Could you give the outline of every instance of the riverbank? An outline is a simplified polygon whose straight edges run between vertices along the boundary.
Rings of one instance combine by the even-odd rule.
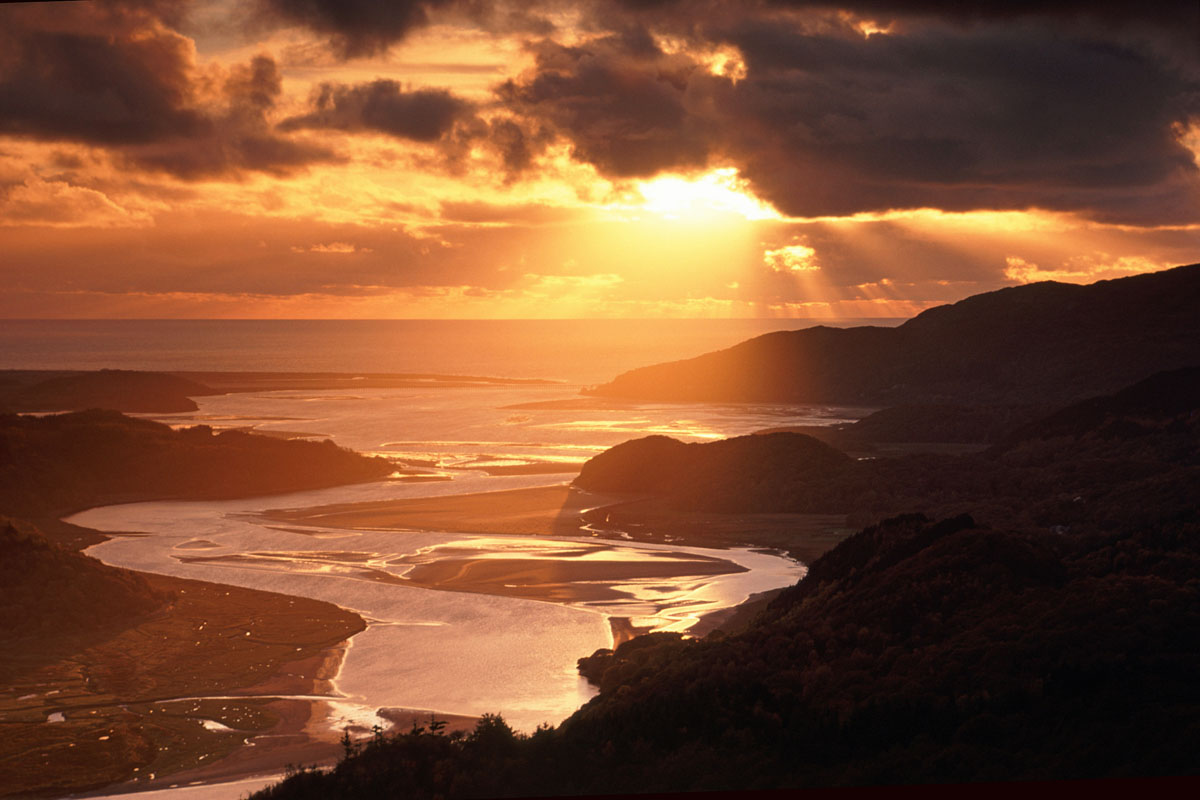
[[[845,514],[709,514],[668,510],[652,497],[590,492],[564,484],[468,494],[325,505],[305,508],[273,509],[261,513],[261,518],[279,523],[353,530],[413,530],[543,536],[586,536],[719,549],[750,546],[775,548],[802,555],[801,562],[814,560],[854,531],[846,527]]]
[[[133,785],[141,787],[218,783],[254,775],[281,773],[287,765],[331,763],[341,752],[328,704],[313,698],[331,694],[330,679],[338,673],[344,640],[364,627],[359,616],[319,601],[144,573],[156,588],[176,592],[177,602],[155,618],[47,662],[41,675],[21,681],[23,703],[14,705],[32,738],[0,757],[0,765],[26,760],[30,773],[5,784],[32,786],[65,792],[107,785],[106,792]],[[667,552],[648,562],[609,557],[609,552],[636,539],[662,542],[657,532],[591,531],[596,543],[581,542],[585,517],[599,506],[625,500],[554,486],[486,493],[270,511],[263,516],[278,524],[350,529],[446,531],[519,536],[572,536],[575,545],[546,542],[555,553],[515,552],[498,558],[486,552],[441,555],[408,571],[404,581],[428,588],[581,604],[614,600],[614,592],[596,581],[625,582],[648,578],[659,584],[697,575],[746,571],[731,561],[698,554]],[[608,616],[614,644],[650,629],[642,617]],[[403,729],[428,722],[428,712],[380,709],[379,716]],[[725,609],[695,625],[702,635],[738,616]],[[448,720],[452,727],[471,727],[475,718],[465,715]],[[69,664],[89,664],[86,676],[71,674]],[[689,544],[711,547],[713,543],[698,535]],[[63,723],[46,724],[46,718],[61,712]],[[63,535],[91,530],[71,525]],[[35,748],[47,758],[28,760]],[[55,775],[54,786],[45,787],[46,775]]]
[[[666,510],[652,498],[587,492],[565,484],[460,495],[327,505],[307,508],[267,510],[261,518],[284,524],[354,530],[420,530],[486,534],[579,537],[721,549],[754,546],[784,552],[807,565],[851,534],[843,515],[817,514],[707,514]],[[462,559],[415,567],[404,578],[430,587],[563,601],[603,599],[603,588],[594,582],[613,577],[613,565],[573,565],[572,574],[533,570],[537,563],[508,560],[506,565],[484,559]],[[777,590],[753,594],[742,603],[703,615],[688,632],[700,637],[716,630],[730,632],[745,626],[767,603]],[[665,578],[722,571],[713,564],[697,560],[681,562],[664,571],[661,564],[654,568]],[[609,617],[615,646],[653,628],[635,625],[627,617]]]
[[[168,776],[181,776],[222,761],[232,753],[255,750],[249,759],[230,762],[212,775],[280,771],[288,764],[330,759],[337,754],[335,743],[315,740],[307,729],[314,712],[313,696],[328,694],[347,639],[366,626],[359,616],[329,603],[247,589],[143,573],[153,588],[174,596],[163,609],[128,627],[50,641],[9,642],[0,710],[0,782],[5,794],[77,792],[136,781],[140,785],[159,785]]]

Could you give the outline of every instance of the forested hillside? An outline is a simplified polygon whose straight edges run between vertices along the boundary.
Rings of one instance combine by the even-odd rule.
[[[327,773],[308,770],[259,795],[271,799],[381,796],[450,797],[700,790],[1194,774],[1200,724],[1200,508],[1200,406],[1195,395],[1196,370],[1180,370],[1021,428],[987,452],[973,455],[852,461],[807,437],[785,434],[690,446],[656,437],[620,446],[589,462],[578,481],[587,487],[654,492],[677,506],[767,511],[821,507],[850,509],[854,503],[924,506],[931,512],[897,515],[856,533],[812,564],[806,578],[780,595],[742,633],[693,640],[657,633],[581,659],[581,671],[600,686],[600,694],[558,727],[522,737],[491,717],[469,737],[446,737],[431,729],[380,737]]]
[[[890,406],[915,403],[968,404],[1062,404],[1118,389],[1155,372],[1196,365],[1200,346],[1200,263],[1161,272],[1081,285],[1044,282],[1003,289],[928,310],[896,328],[865,327],[841,329],[822,326],[767,334],[723,350],[688,360],[633,369],[589,391],[599,396],[654,401],[748,401]]]
[[[176,431],[161,423],[127,417],[117,412],[92,410],[42,417],[0,415],[0,513],[31,517],[56,514],[93,505],[151,499],[224,498],[293,491],[382,478],[393,470],[385,459],[364,457],[328,442],[281,440],[234,431],[215,433],[205,425]]]

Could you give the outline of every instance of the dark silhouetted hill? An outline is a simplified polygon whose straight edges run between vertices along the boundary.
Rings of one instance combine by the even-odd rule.
[[[0,385],[0,408],[20,412],[70,411],[97,408],[140,413],[168,413],[194,411],[198,407],[191,397],[214,394],[214,390],[200,383],[176,376],[161,373],[121,370],[101,370],[92,372],[51,373],[23,372],[8,373],[6,382]]]
[[[1108,438],[1134,438],[1152,434],[1171,424],[1183,425],[1200,407],[1200,367],[1191,367],[1156,374],[1114,394],[1090,398],[1055,412],[1044,418],[1019,427],[1005,439],[1005,445],[1010,447],[1022,441],[1060,437],[1078,437],[1090,435]]]
[[[14,646],[13,640],[51,638],[58,639],[98,629],[124,625],[161,607],[169,599],[166,595],[151,588],[140,574],[107,565],[49,542],[32,526],[0,517],[0,619],[0,648]]]
[[[724,350],[687,360],[635,369],[588,391],[595,395],[643,400],[830,403],[888,406],[907,404],[1061,404],[1112,391],[1159,371],[1198,365],[1200,353],[1200,264],[1101,282],[1085,286],[1048,282],[1002,289],[929,310],[896,328],[812,328],[767,334]]]
[[[808,436],[792,432],[738,437],[714,442],[685,444],[665,436],[653,436],[627,442],[609,449],[586,462],[574,484],[592,491],[660,494],[680,498],[681,503],[691,508],[718,511],[760,506],[772,501],[761,492],[768,488],[772,493],[805,486],[842,472],[854,464],[849,457],[828,445]]]
[[[0,415],[0,513],[29,517],[47,516],[101,504],[157,499],[231,498],[302,490],[383,478],[393,470],[385,459],[365,457],[326,442],[284,440],[233,431],[215,433],[205,425],[176,431],[157,422],[127,417],[113,411],[90,410],[42,417]]]
[[[868,452],[877,449],[878,445],[904,445],[913,450],[938,448],[943,445],[979,445],[999,443],[1021,425],[1045,414],[1051,408],[1027,406],[918,404],[896,406],[882,409],[854,422],[827,426],[793,426],[756,432],[761,434],[788,431],[812,436],[840,450]]]
[[[806,436],[778,435],[687,445],[657,436],[626,443],[589,461],[577,482],[588,487],[655,492],[683,508],[753,497],[756,511],[790,510],[817,501],[938,509],[939,521],[920,513],[897,515],[865,528],[813,562],[805,578],[780,594],[741,632],[695,640],[655,633],[581,659],[581,672],[600,688],[600,694],[559,726],[522,737],[493,719],[465,738],[417,730],[381,737],[327,773],[305,771],[257,795],[272,800],[382,796],[487,797],[1195,775],[1200,716],[1200,505],[1200,406],[1194,370],[1179,370],[1051,414],[990,451],[963,456],[882,458],[852,462]]]
[[[1109,529],[1173,509],[1181,512],[1200,495],[1200,395],[1196,368],[1159,374],[1113,395],[1092,398],[1025,425],[988,451],[961,455],[926,454],[850,459],[831,447],[799,434],[772,434],[685,445],[660,436],[629,441],[586,462],[574,484],[585,489],[647,493],[656,496],[658,505],[674,510],[764,513],[842,513],[863,525],[890,515],[918,512],[947,517],[968,511],[991,525],[1007,525]]]

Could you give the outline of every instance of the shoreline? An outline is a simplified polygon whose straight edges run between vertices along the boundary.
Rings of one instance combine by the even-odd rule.
[[[271,522],[343,530],[434,531],[452,533],[564,537],[579,541],[610,541],[617,543],[672,544],[716,550],[747,548],[778,554],[805,565],[842,540],[843,515],[784,514],[724,515],[670,512],[655,508],[652,497],[594,493],[563,484],[426,498],[410,498],[263,511],[258,517]],[[698,638],[718,630],[729,633],[746,625],[781,589],[753,593],[738,604],[702,614],[685,635]],[[654,628],[633,625],[629,617],[609,616],[614,646]],[[482,591],[465,585],[465,568],[453,572],[455,586],[425,583],[419,585],[458,591]],[[508,587],[498,590],[494,580],[490,592],[527,598],[531,596]]]
[[[174,596],[165,606],[124,628],[61,642],[25,642],[8,666],[14,679],[0,696],[0,724],[7,733],[0,741],[0,768],[5,794],[100,795],[132,791],[215,776],[240,777],[281,771],[289,762],[327,760],[337,755],[336,743],[311,736],[310,723],[339,666],[348,639],[366,627],[360,616],[332,604],[281,594],[137,571],[151,586]]]
[[[298,597],[138,571],[155,585],[204,586],[228,615],[231,596],[271,595],[277,605],[315,604],[355,618],[357,628],[300,659],[277,660],[253,681],[210,683],[207,694],[228,698],[225,705],[252,706],[258,721],[253,728],[229,726],[222,732],[192,730],[193,739],[182,746],[187,761],[156,770],[152,779],[129,780],[139,776],[133,771],[90,789],[62,787],[60,792],[85,791],[91,797],[199,783],[216,784],[280,774],[288,764],[331,764],[342,754],[330,718],[331,684],[339,672],[348,639],[366,627],[360,616],[337,606]],[[270,521],[332,528],[405,529],[505,535],[569,536],[577,540],[603,541],[664,543],[663,536],[639,530],[598,530],[586,526],[589,512],[628,505],[629,497],[590,494],[564,485],[298,509],[270,509],[261,516]],[[429,588],[499,594],[509,574],[490,575],[484,584],[467,586],[466,570],[434,565],[425,566]],[[761,592],[734,606],[700,615],[687,635],[701,636],[730,626],[765,603]],[[606,614],[614,647],[653,628],[636,625],[633,618]],[[395,726],[420,725],[430,712],[421,709],[383,709],[377,712]],[[113,535],[59,520],[55,540],[83,536],[106,540]],[[719,549],[734,545],[695,534],[669,538],[675,544]],[[181,701],[141,697],[145,715],[160,713],[164,706]],[[470,729],[475,717],[437,713],[438,718]],[[211,708],[184,709],[183,719],[193,720],[217,713]],[[587,580],[593,568],[579,563],[580,573],[571,580]],[[273,639],[295,646],[287,634],[274,633]],[[544,575],[528,585],[547,584]],[[565,596],[539,598],[561,602]],[[225,726],[229,718],[210,720]],[[204,691],[192,691],[190,697],[204,696]],[[677,567],[685,575],[691,567]],[[152,770],[140,767],[143,777]]]

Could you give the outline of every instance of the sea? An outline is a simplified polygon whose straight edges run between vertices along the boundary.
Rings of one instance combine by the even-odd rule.
[[[637,366],[691,357],[771,332],[815,324],[791,319],[713,320],[435,320],[362,321],[154,320],[0,320],[0,368],[376,373],[405,373],[541,380],[537,384],[472,381],[387,388],[261,391],[199,397],[195,413],[148,416],[176,427],[242,428],[285,437],[319,438],[397,462],[397,472],[388,480],[287,495],[230,501],[136,503],[91,509],[70,517],[71,522],[105,531],[130,532],[88,549],[89,555],[116,566],[320,599],[355,611],[367,621],[367,630],[351,638],[326,706],[325,734],[388,724],[381,708],[424,709],[444,714],[500,713],[518,731],[561,722],[596,692],[576,671],[576,659],[613,643],[609,617],[627,617],[637,626],[683,633],[705,614],[739,604],[754,594],[795,583],[807,568],[778,553],[606,539],[599,549],[593,532],[555,538],[447,531],[282,526],[261,516],[264,511],[567,484],[587,458],[629,439],[661,433],[689,442],[708,441],[783,425],[832,424],[861,416],[862,409],[762,404],[587,403],[579,391]],[[566,561],[585,559],[616,562],[720,559],[735,566],[723,574],[607,581],[605,597],[559,602],[425,588],[390,580],[362,580],[364,566],[400,579],[415,564],[464,558]],[[836,325],[896,325],[902,320],[839,320]],[[414,464],[429,480],[411,481]]]
[[[821,325],[848,327],[863,325],[896,326],[905,320],[896,318],[862,318],[820,321],[785,318],[753,319],[444,320],[0,320],[0,369],[93,369],[112,368],[149,370],[418,373],[550,379],[585,384],[604,382],[623,371],[650,364],[687,358],[727,347],[765,333]]]

